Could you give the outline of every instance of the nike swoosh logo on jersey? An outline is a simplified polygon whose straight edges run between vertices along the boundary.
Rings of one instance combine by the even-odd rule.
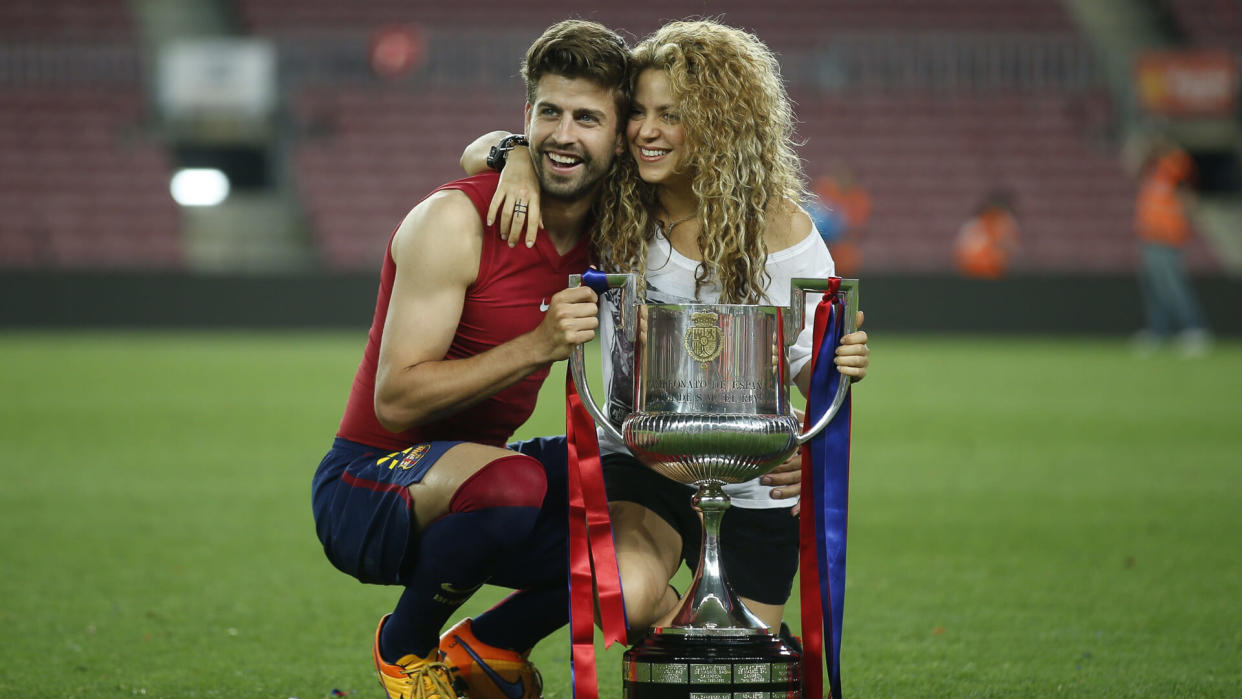
[[[539,308],[541,312],[546,312],[550,308],[550,304],[548,303],[546,299],[543,299],[540,304]]]
[[[507,681],[484,661],[460,636],[455,633],[453,637],[478,665],[482,670],[501,690],[508,699],[522,699],[525,693],[524,683],[520,676],[516,682]]]

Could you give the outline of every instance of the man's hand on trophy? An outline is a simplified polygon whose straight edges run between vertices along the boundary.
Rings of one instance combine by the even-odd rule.
[[[866,376],[869,363],[869,348],[867,344],[868,337],[866,332],[861,330],[865,314],[861,311],[857,311],[857,321],[858,331],[842,336],[840,345],[836,349],[834,362],[841,374],[850,376],[852,382],[860,381]]]
[[[598,296],[589,288],[584,286],[565,289],[554,294],[548,303],[543,320],[535,331],[549,359],[553,361],[567,359],[574,346],[593,340],[598,324]]]

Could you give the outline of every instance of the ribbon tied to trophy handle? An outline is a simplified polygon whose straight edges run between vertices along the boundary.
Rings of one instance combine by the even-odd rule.
[[[807,292],[820,292],[826,295],[843,295],[843,336],[857,332],[858,298],[858,281],[854,279],[843,279],[839,277],[830,277],[826,279],[810,278],[792,278],[791,283],[791,298],[789,312],[785,317],[784,335],[788,344],[792,344],[803,328],[805,320],[805,296]],[[852,381],[848,375],[840,374],[833,401],[823,415],[807,430],[798,436],[798,444],[803,445],[825,428],[837,414],[844,402]]]
[[[569,275],[568,288],[586,286],[602,297],[604,293],[612,289],[621,289],[619,329],[632,344],[637,334],[639,304],[637,300],[635,275],[628,273],[607,273],[594,269],[589,269],[580,275]],[[582,399],[583,406],[599,426],[619,443],[625,443],[618,428],[601,412],[591,393],[585,370],[584,346],[580,344],[573,348],[570,358],[571,377]]]

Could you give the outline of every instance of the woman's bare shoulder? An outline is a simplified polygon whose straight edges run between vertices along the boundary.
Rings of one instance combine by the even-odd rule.
[[[812,224],[809,214],[793,200],[783,199],[770,207],[767,217],[765,240],[769,253],[789,248],[803,241],[812,232]]]

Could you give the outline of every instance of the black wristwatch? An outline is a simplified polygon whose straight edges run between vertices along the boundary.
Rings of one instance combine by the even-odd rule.
[[[512,134],[505,137],[496,145],[492,147],[486,160],[486,165],[491,169],[497,171],[503,170],[507,160],[508,153],[517,146],[524,146],[529,147],[529,142],[524,134]]]

